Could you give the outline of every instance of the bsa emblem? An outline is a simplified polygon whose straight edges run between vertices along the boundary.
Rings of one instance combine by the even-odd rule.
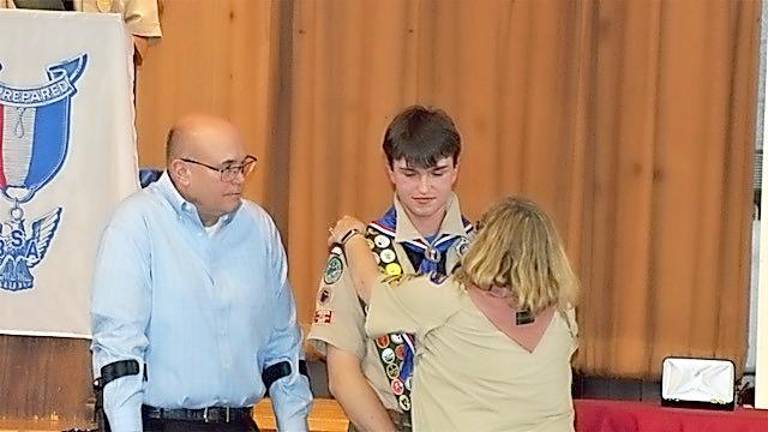
[[[396,254],[394,250],[390,249],[385,249],[380,252],[379,257],[380,255],[380,260],[386,264],[392,263],[396,258]]]
[[[389,246],[390,242],[389,238],[383,235],[377,235],[374,239],[374,244],[379,248],[385,248]]]
[[[77,92],[74,84],[81,76],[87,64],[87,54],[82,54],[77,58],[49,66],[47,70],[48,82],[36,87],[15,87],[0,81],[0,195],[10,203],[9,219],[0,222],[0,290],[17,291],[33,288],[34,280],[30,270],[42,261],[59,226],[63,209],[59,207],[28,223],[22,205],[32,201],[38,191],[46,185],[59,173],[68,153],[71,99]]]

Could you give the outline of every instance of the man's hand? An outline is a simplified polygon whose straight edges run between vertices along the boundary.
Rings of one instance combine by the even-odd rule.
[[[347,416],[359,431],[386,432],[395,432],[396,430],[384,407],[362,372],[359,358],[353,353],[336,348],[328,345],[327,363],[329,382],[329,390],[341,405]]]

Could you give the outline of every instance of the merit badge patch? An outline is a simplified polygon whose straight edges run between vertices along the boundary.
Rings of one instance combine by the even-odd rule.
[[[390,340],[388,335],[384,335],[379,337],[375,340],[376,344],[379,348],[384,349],[388,347],[389,345]]]
[[[400,395],[398,398],[398,403],[401,409],[405,411],[409,411],[411,407],[410,398],[406,395]]]
[[[333,254],[329,259],[326,268],[324,272],[324,279],[325,284],[331,285],[336,283],[341,277],[344,269],[342,259],[337,255]]]
[[[394,350],[390,348],[385,348],[381,353],[381,358],[386,364],[394,363],[396,358]]]
[[[402,274],[402,270],[401,266],[397,263],[393,263],[386,264],[385,270],[386,274],[392,276],[398,276]]]
[[[398,377],[400,372],[400,368],[398,364],[394,363],[391,363],[386,365],[386,373],[389,379],[392,380]]]
[[[405,346],[401,344],[402,345],[397,345],[395,349],[395,354],[397,358],[398,359],[402,361],[404,359],[405,355]]]
[[[333,293],[330,287],[322,287],[319,292],[318,294],[317,301],[318,305],[319,305],[323,306],[329,304],[333,296]]]
[[[405,389],[403,382],[399,379],[398,378],[394,378],[391,382],[391,387],[392,391],[395,396],[399,396],[403,394]]]

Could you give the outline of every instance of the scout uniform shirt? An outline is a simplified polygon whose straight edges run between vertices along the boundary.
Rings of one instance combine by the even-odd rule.
[[[342,350],[354,353],[360,358],[362,371],[386,409],[407,413],[410,409],[411,375],[408,370],[402,371],[408,343],[408,335],[397,334],[385,335],[377,340],[369,339],[364,332],[365,316],[364,306],[357,295],[341,249],[338,245],[332,249],[316,299],[316,310],[308,340],[321,354],[326,355],[328,344]],[[417,260],[414,243],[423,239],[408,218],[396,196],[393,208],[387,213],[397,219],[395,230],[386,229],[381,222],[388,216],[368,225],[366,236],[382,271],[389,274],[416,274],[420,263],[413,264]],[[442,255],[439,273],[451,272],[468,245],[467,235],[472,231],[472,226],[462,218],[457,197],[452,194],[447,203],[446,214],[436,239],[452,237],[450,247]],[[420,250],[418,255],[423,255],[426,251]]]
[[[413,431],[453,431],[556,432],[573,431],[574,418],[571,395],[571,357],[577,346],[577,329],[573,309],[563,312],[549,310],[550,322],[546,324],[534,349],[530,351],[500,330],[480,310],[464,287],[451,277],[436,281],[424,276],[377,284],[372,290],[366,324],[367,333],[374,337],[397,329],[415,333],[417,372],[414,376],[413,409]]]

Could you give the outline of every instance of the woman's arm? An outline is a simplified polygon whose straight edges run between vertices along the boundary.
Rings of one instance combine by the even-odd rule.
[[[355,218],[348,216],[343,216],[330,231],[329,244],[340,244],[344,251],[356,291],[362,300],[368,303],[371,291],[381,275],[377,265],[365,239],[365,225]]]

